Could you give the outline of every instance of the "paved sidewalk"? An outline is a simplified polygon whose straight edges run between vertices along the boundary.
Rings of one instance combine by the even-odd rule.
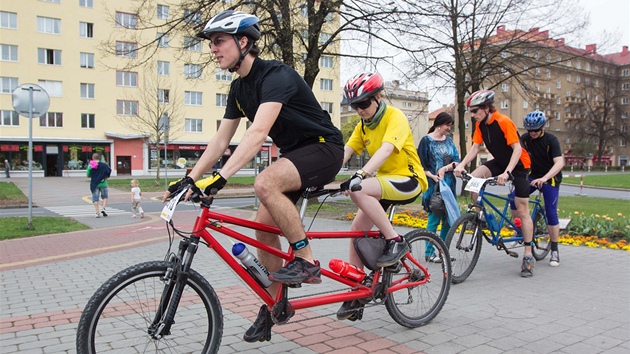
[[[534,277],[525,280],[519,276],[520,260],[509,257],[485,244],[478,264],[468,280],[452,287],[446,304],[437,317],[425,327],[408,329],[396,324],[383,306],[369,308],[360,322],[337,321],[334,314],[339,305],[324,306],[297,313],[300,317],[327,316],[303,322],[274,327],[272,341],[254,344],[242,342],[242,335],[255,318],[260,303],[243,284],[207,249],[200,250],[193,267],[208,279],[219,295],[224,308],[225,329],[220,353],[536,353],[630,353],[630,256],[629,252],[560,245],[562,265],[557,268],[549,267],[546,260],[537,264]],[[64,234],[42,236],[0,242],[0,353],[74,353],[77,321],[84,306],[97,287],[114,274],[127,266],[144,261],[162,259],[167,249],[167,236],[162,221],[152,215],[138,223]],[[326,265],[330,258],[347,258],[347,241],[318,240],[311,242],[316,258]],[[56,195],[48,200],[57,203],[86,194],[83,185],[66,187],[51,178],[49,187],[56,189]],[[348,230],[350,223],[344,221],[316,220],[313,230]],[[177,226],[190,230],[195,212],[177,213]],[[320,285],[305,285],[300,291],[316,292],[329,290],[332,285],[325,282]],[[226,213],[252,219],[253,211],[226,209]],[[47,203],[43,193],[37,203]],[[397,228],[401,234],[409,228]]]

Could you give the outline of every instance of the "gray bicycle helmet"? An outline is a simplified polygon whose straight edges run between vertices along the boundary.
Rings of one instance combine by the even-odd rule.
[[[544,113],[538,110],[534,110],[526,115],[524,119],[523,124],[524,128],[529,131],[533,131],[538,130],[544,126],[546,122],[546,117]]]
[[[466,102],[466,107],[486,105],[493,103],[495,95],[494,91],[490,90],[480,90],[475,92],[470,96]]]
[[[195,36],[206,39],[210,39],[211,35],[215,33],[240,34],[246,36],[254,41],[258,40],[261,35],[260,29],[258,25],[259,18],[241,11],[227,10],[218,14],[208,21],[204,29]]]

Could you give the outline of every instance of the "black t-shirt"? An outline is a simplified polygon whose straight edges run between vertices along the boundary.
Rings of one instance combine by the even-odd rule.
[[[532,139],[529,133],[526,133],[521,136],[521,142],[530,155],[531,161],[531,168],[530,177],[536,179],[542,177],[551,169],[554,164],[553,158],[562,156],[562,152],[560,144],[556,136],[545,132],[538,139]],[[562,172],[560,172],[554,177],[557,183],[561,182],[562,178]]]
[[[248,75],[234,80],[231,85],[224,119],[235,119],[244,117],[253,122],[258,108],[262,103],[271,102],[283,103],[278,117],[270,130],[269,135],[280,149],[283,154],[297,148],[317,142],[326,142],[336,144],[343,148],[343,138],[340,130],[334,126],[328,113],[321,108],[311,89],[300,75],[292,68],[278,61],[270,61],[256,58]]]

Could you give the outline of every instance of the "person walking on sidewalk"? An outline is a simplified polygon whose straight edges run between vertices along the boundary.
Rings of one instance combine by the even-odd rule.
[[[255,43],[261,36],[258,17],[240,11],[226,10],[209,20],[205,27],[197,36],[209,40],[210,49],[221,69],[236,73],[239,77],[231,83],[224,116],[215,135],[211,138],[206,149],[189,175],[171,185],[163,200],[182,186],[193,184],[207,195],[214,194],[224,187],[228,178],[232,176],[255,157],[269,135],[280,149],[281,157],[257,175],[254,184],[254,190],[261,203],[256,214],[256,222],[278,226],[294,251],[295,258],[282,268],[282,259],[259,250],[258,257],[271,273],[269,279],[275,282],[267,289],[274,297],[278,289],[278,284],[321,283],[319,262],[315,261],[298,212],[295,204],[305,188],[321,186],[333,181],[342,165],[343,153],[343,138],[340,130],[334,126],[328,113],[322,109],[311,89],[300,75],[292,68],[278,61],[258,59],[259,49]],[[269,309],[263,304],[254,323],[244,335],[244,341],[251,342],[270,340],[272,322]],[[239,144],[223,167],[208,178],[200,179],[221,157],[229,145],[243,116],[251,122]],[[278,235],[256,230],[256,239],[279,250],[282,246]]]
[[[531,159],[531,171],[528,178],[531,184],[530,193],[537,188],[541,189],[543,195],[551,246],[550,266],[556,267],[560,265],[558,246],[559,229],[558,206],[559,190],[562,177],[562,169],[564,166],[564,159],[560,143],[555,135],[545,132],[546,117],[543,112],[536,110],[527,114],[524,119],[523,125],[527,132],[521,136],[521,143],[528,152]],[[515,209],[514,204],[510,208]]]
[[[131,182],[131,192],[132,214],[132,218],[136,218],[138,213],[140,216],[140,218],[144,218],[144,213],[141,204],[140,206],[142,193],[139,187],[139,183],[137,179],[133,179]]]
[[[416,199],[427,186],[427,180],[418,156],[409,123],[402,111],[385,103],[382,94],[384,84],[382,76],[378,73],[365,72],[356,75],[349,80],[344,87],[344,102],[356,110],[361,119],[354,129],[344,148],[344,163],[348,162],[352,156],[359,155],[366,149],[370,157],[369,161],[347,181],[341,184],[341,188],[359,208],[351,226],[351,230],[369,231],[376,225],[386,241],[384,252],[377,260],[376,266],[385,267],[395,264],[410,250],[406,240],[396,232],[383,209],[387,209],[393,203],[408,203]],[[341,320],[347,319],[354,320],[358,311],[363,305],[357,301],[345,301],[337,313],[337,318]],[[349,259],[351,264],[362,269],[364,265],[351,240],[349,250]],[[351,187],[360,184],[361,189],[353,192]]]
[[[107,178],[109,178],[111,173],[111,168],[104,162],[100,161],[100,156],[98,153],[94,153],[87,169],[87,177],[91,177],[90,186],[90,190],[92,194],[92,200],[96,213],[95,217],[98,218],[102,215],[107,218],[106,208],[108,196],[108,191]],[[99,198],[102,199],[102,209],[99,211]]]
[[[524,253],[521,268],[521,277],[532,277],[534,268],[535,260],[532,254],[533,232],[533,223],[529,213],[529,192],[530,184],[527,177],[530,166],[530,159],[526,150],[522,148],[516,126],[509,117],[498,112],[494,106],[495,91],[487,90],[475,91],[468,99],[466,105],[472,117],[476,121],[471,148],[454,171],[455,175],[459,177],[468,163],[475,159],[483,143],[494,158],[477,167],[471,174],[478,178],[486,178],[497,176],[498,185],[504,185],[509,179],[510,174],[514,177],[513,184],[515,191],[516,216],[521,217],[524,246]],[[476,200],[478,194],[472,193],[472,200]]]
[[[6,178],[10,178],[10,164],[8,160],[6,158],[4,161],[5,174]]]

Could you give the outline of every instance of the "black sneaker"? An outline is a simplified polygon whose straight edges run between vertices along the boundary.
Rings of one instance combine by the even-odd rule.
[[[101,212],[104,217],[107,217],[108,215],[105,210],[104,208]]]
[[[387,240],[386,247],[384,254],[378,259],[377,264],[378,267],[386,267],[396,263],[409,251],[409,246],[406,240],[403,237],[402,241],[398,242],[394,240]]]
[[[340,308],[337,313],[337,320],[349,320],[354,321],[359,318],[357,318],[358,313],[363,306],[356,300],[350,301],[345,301]]]
[[[282,268],[275,272],[270,274],[269,279],[273,281],[288,284],[298,284],[302,283],[317,284],[321,283],[321,270],[318,260],[315,265],[299,257],[295,257],[294,259]]]
[[[270,313],[268,310],[267,305],[263,304],[260,309],[256,319],[252,326],[247,330],[243,337],[244,341],[252,343],[255,342],[269,341],[271,338],[271,328],[274,324],[271,318]]]

